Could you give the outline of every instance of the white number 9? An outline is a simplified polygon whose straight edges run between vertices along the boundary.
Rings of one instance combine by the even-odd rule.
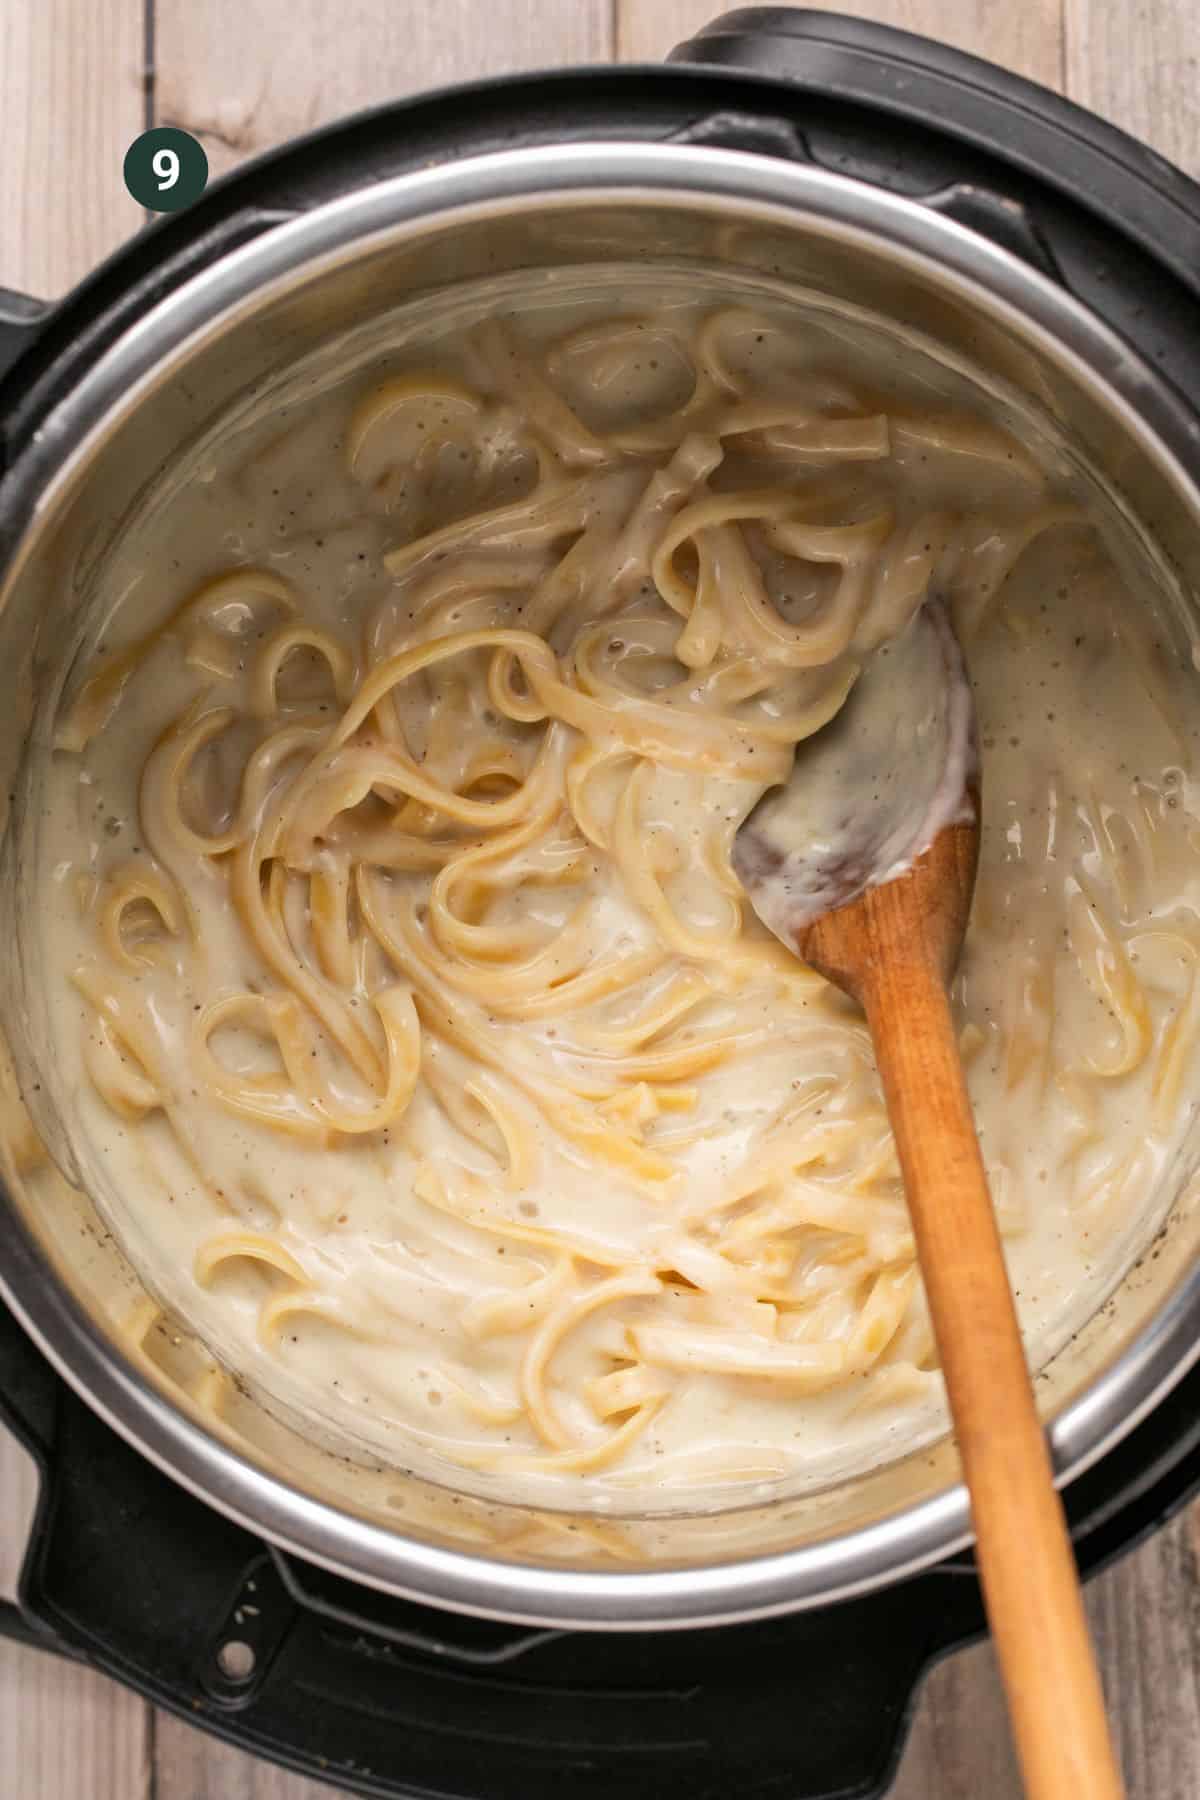
[[[180,161],[176,152],[163,147],[155,153],[152,159],[152,171],[158,179],[158,188],[160,192],[168,190],[176,184],[180,173]]]

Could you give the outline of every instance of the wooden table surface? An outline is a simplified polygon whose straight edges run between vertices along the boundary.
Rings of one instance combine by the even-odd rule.
[[[63,292],[142,222],[120,176],[125,149],[137,133],[153,123],[181,125],[203,139],[214,175],[279,141],[356,108],[444,82],[515,69],[612,59],[656,59],[722,8],[718,0],[266,0],[0,0],[0,285],[50,297]],[[316,1800],[333,1792],[230,1750],[96,1675],[0,1639],[0,1800]],[[1064,91],[1140,136],[1194,175],[1200,175],[1200,0],[842,0],[838,10],[871,16],[953,42]],[[1089,1604],[1132,1800],[1197,1800],[1200,1791],[1200,1510],[1194,1508],[1090,1588]],[[927,1681],[891,1800],[1017,1800],[1018,1790],[991,1651],[983,1646],[949,1659]],[[33,1497],[32,1473],[0,1430],[0,1594],[12,1591]]]

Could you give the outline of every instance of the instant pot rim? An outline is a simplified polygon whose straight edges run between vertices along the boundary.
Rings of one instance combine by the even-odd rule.
[[[580,203],[665,204],[836,237],[905,262],[1027,338],[1095,390],[1200,515],[1200,424],[1174,393],[1109,330],[1056,285],[1015,256],[924,206],[842,176],[756,154],[695,146],[607,142],[563,146],[549,163],[545,147],[487,153],[356,191],[269,231],[183,283],[105,352],[52,412],[0,484],[0,506],[21,530],[4,592],[36,550],[39,533],[117,424],[215,333],[336,265],[408,236],[450,228],[492,210],[560,209]],[[635,1573],[578,1571],[554,1564],[518,1564],[434,1546],[367,1523],[274,1477],[193,1422],[114,1347],[53,1267],[11,1195],[0,1187],[0,1293],[60,1374],[96,1412],[163,1471],[236,1521],[312,1562],[401,1597],[495,1618],[593,1629],[674,1628],[754,1619],[842,1599],[902,1579],[950,1554],[970,1539],[966,1493],[960,1484],[863,1527],[763,1557]],[[1050,1427],[1060,1480],[1079,1474],[1123,1438],[1200,1356],[1200,1268],[1192,1267],[1134,1342]]]

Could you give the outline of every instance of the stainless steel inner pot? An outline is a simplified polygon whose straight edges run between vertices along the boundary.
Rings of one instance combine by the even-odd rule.
[[[719,149],[612,143],[496,153],[371,186],[279,227],[199,273],[150,311],[71,390],[0,489],[0,504],[28,515],[0,604],[0,664],[9,672],[0,735],[7,850],[0,901],[10,944],[27,900],[12,851],[24,762],[37,705],[113,538],[168,460],[238,399],[346,329],[382,316],[406,297],[485,275],[600,261],[657,258],[761,276],[852,303],[919,329],[946,356],[984,369],[1034,413],[1066,425],[1077,453],[1107,488],[1124,529],[1156,543],[1181,617],[1200,585],[1200,422],[1122,342],[1044,275],[933,209],[807,166]],[[399,1470],[346,1463],[241,1391],[219,1421],[196,1405],[197,1347],[169,1324],[130,1334],[146,1297],[89,1203],[44,1154],[16,1100],[5,1104],[7,1193],[0,1194],[0,1291],[60,1373],[118,1431],[191,1491],[267,1538],[349,1577],[412,1599],[501,1618],[595,1628],[672,1627],[737,1620],[811,1606],[883,1585],[936,1561],[969,1540],[967,1504],[949,1443],[800,1499],[759,1491],[720,1514],[648,1518],[555,1514],[454,1493]],[[1124,1436],[1200,1355],[1200,1224],[1191,1158],[1177,1170],[1172,1207],[1153,1245],[1039,1382],[1061,1480],[1070,1480]],[[56,1128],[35,1088],[41,1046],[23,969],[9,966],[1,989],[6,1040],[42,1138],[54,1147]]]

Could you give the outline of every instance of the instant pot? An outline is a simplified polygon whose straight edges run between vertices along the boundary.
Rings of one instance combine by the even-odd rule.
[[[17,1606],[0,1612],[0,1629],[91,1663],[243,1747],[363,1793],[522,1799],[555,1781],[582,1795],[844,1797],[880,1794],[894,1769],[917,1682],[931,1661],[984,1629],[963,1493],[949,1443],[813,1495],[763,1489],[722,1512],[617,1517],[537,1511],[339,1456],[242,1385],[220,1418],[197,1403],[198,1348],[156,1312],[71,1172],[39,1074],[46,1056],[20,950],[22,794],[27,747],[108,552],[173,454],[251,389],[261,393],[348,326],[367,334],[407,297],[482,276],[651,258],[841,299],[917,329],[940,355],[979,367],[1030,415],[1059,421],[1131,537],[1153,543],[1174,599],[1181,656],[1191,595],[1200,595],[1200,190],[1151,152],[1050,93],[933,42],[834,16],[765,8],[732,13],[674,52],[668,66],[575,70],[461,87],[363,114],[257,160],[127,246],[56,306],[0,295],[0,656],[6,679],[0,746],[6,848],[0,902],[9,954],[0,992],[10,1082],[0,1240],[0,1414],[38,1459],[42,1490]],[[1081,1566],[1091,1573],[1163,1521],[1200,1481],[1200,1209],[1193,1148],[1174,1171],[1157,1235],[1038,1382]]]

